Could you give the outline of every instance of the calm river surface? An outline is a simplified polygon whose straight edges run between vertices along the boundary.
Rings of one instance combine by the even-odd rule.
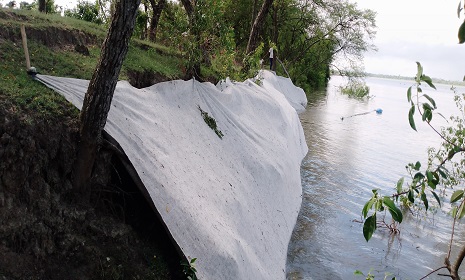
[[[384,273],[389,272],[401,279],[419,279],[430,271],[443,265],[450,233],[451,220],[445,211],[439,210],[420,217],[405,214],[400,235],[391,235],[385,230],[379,228],[367,244],[362,233],[362,224],[353,220],[361,220],[361,211],[365,202],[370,198],[372,189],[380,189],[383,196],[394,193],[396,181],[402,176],[407,176],[405,164],[419,160],[426,165],[427,148],[431,146],[438,147],[441,139],[417,118],[417,133],[410,128],[407,116],[409,108],[406,96],[407,89],[413,82],[368,77],[366,81],[374,98],[367,101],[358,101],[341,95],[336,87],[344,81],[341,77],[333,77],[326,92],[314,93],[310,96],[307,110],[300,115],[309,148],[309,152],[302,164],[301,172],[303,192],[302,208],[289,246],[287,272],[287,279],[365,279],[354,275],[355,270],[374,273],[378,279],[384,279]],[[438,105],[438,111],[447,117],[456,112],[453,100],[453,93],[448,85],[437,85],[438,91],[430,90],[423,86],[424,92],[433,97]],[[356,117],[340,119],[354,114],[372,111],[380,107],[384,111],[380,116],[374,112]],[[465,240],[463,222],[456,233],[459,240]],[[447,124],[439,116],[435,115],[432,123]],[[434,274],[430,279],[446,279]],[[461,93],[465,92],[464,88],[459,88]]]

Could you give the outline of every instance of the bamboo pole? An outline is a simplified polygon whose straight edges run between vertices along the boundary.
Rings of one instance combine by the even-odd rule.
[[[25,29],[24,23],[23,25],[22,23],[21,28],[22,41],[25,54],[26,61],[26,65],[28,72],[30,68],[31,68],[29,54],[27,44],[27,39]]]

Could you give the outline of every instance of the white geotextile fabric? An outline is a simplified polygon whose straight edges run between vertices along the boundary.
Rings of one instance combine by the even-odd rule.
[[[301,204],[300,164],[308,150],[297,113],[287,100],[285,94],[298,91],[290,82],[283,82],[271,72],[264,71],[262,88],[252,81],[238,82],[225,81],[216,86],[210,83],[200,83],[194,80],[165,82],[139,90],[124,81],[118,82],[114,95],[105,130],[118,141],[133,164],[173,237],[187,257],[197,258],[196,266],[198,279],[285,279],[285,270],[288,245]],[[82,108],[82,103],[89,81],[76,79],[37,75],[38,79],[63,95],[78,108]],[[205,122],[197,106],[216,120],[218,128],[224,135],[221,140]],[[307,103],[304,93],[300,101],[293,95],[294,104]],[[275,86],[278,82],[281,92]]]

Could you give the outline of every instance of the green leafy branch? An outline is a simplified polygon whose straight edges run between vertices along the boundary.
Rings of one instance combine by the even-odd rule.
[[[413,130],[417,131],[414,116],[415,112],[419,113],[423,122],[427,123],[441,138],[443,142],[439,151],[430,150],[428,166],[424,172],[420,171],[422,166],[420,162],[410,163],[405,167],[410,176],[410,182],[406,183],[404,177],[400,178],[396,185],[396,192],[390,196],[381,196],[377,190],[373,190],[373,194],[369,201],[365,203],[362,213],[364,219],[363,234],[368,242],[377,228],[377,213],[388,211],[395,223],[401,223],[403,219],[402,212],[396,204],[400,200],[406,206],[414,205],[417,200],[421,201],[426,211],[429,209],[431,196],[426,194],[430,193],[440,208],[442,203],[437,191],[439,185],[452,188],[461,185],[465,180],[465,162],[461,160],[457,162],[453,161],[454,156],[465,151],[465,112],[462,103],[465,98],[465,93],[461,97],[456,95],[455,101],[457,106],[462,113],[462,117],[450,117],[454,124],[440,132],[431,125],[433,114],[437,108],[436,103],[433,98],[423,93],[421,86],[423,82],[432,88],[436,89],[430,77],[424,74],[422,65],[417,62],[417,74],[415,78],[415,84],[407,89],[407,100],[411,105],[408,116],[409,124]],[[451,238],[449,244],[449,250],[443,266],[430,272],[426,277],[442,269],[447,269],[450,273],[442,276],[448,276],[455,280],[459,279],[458,270],[465,257],[465,245],[460,251],[454,263],[450,261],[456,222],[465,216],[465,190],[459,189],[454,191],[449,202],[454,205],[451,212],[453,218]],[[449,171],[445,164],[449,164],[453,167]],[[438,164],[433,167],[433,160],[438,160]],[[373,210],[372,214],[368,216],[369,210]],[[414,88],[416,92],[412,97]]]
[[[188,280],[198,280],[198,279],[196,275],[197,269],[196,271],[195,264],[197,258],[193,258],[190,262],[181,262],[182,270],[184,274],[185,275],[186,275]]]
[[[217,135],[221,140],[224,135],[217,127],[217,125],[216,121],[213,117],[209,116],[209,114],[201,109],[201,108],[198,104],[198,109],[199,109],[203,118],[205,122]]]

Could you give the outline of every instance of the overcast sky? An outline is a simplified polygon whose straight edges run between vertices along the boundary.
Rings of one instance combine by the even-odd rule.
[[[357,3],[359,8],[370,9],[377,12],[376,22],[378,27],[376,38],[374,42],[378,48],[378,52],[370,52],[365,55],[365,72],[394,75],[411,76],[416,75],[416,61],[420,62],[424,68],[425,74],[433,77],[461,81],[465,74],[465,45],[459,45],[457,35],[459,27],[464,18],[462,13],[460,20],[457,16],[457,8],[460,0],[392,0],[388,1],[370,0],[350,0]]]

